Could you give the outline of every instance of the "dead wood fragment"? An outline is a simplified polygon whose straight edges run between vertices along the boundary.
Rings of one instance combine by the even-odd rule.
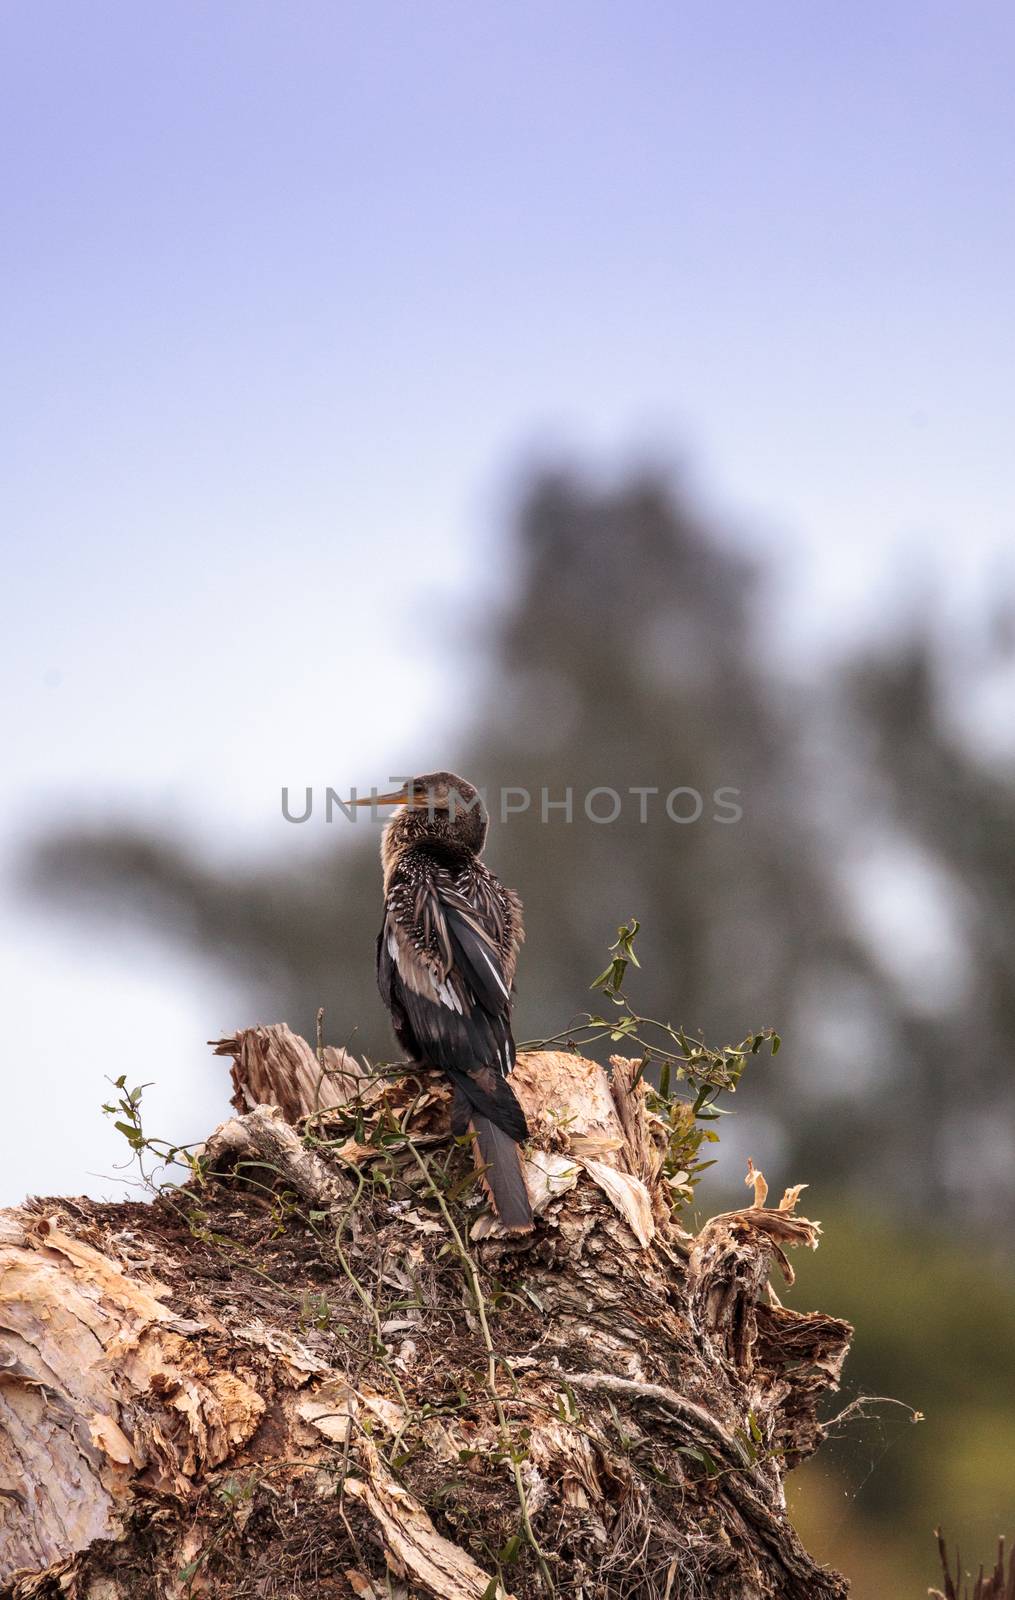
[[[611,1060],[610,1091],[623,1132],[622,1159],[626,1169],[643,1182],[650,1191],[656,1184],[662,1167],[664,1148],[659,1140],[653,1138],[646,1103],[646,1087],[644,1079],[644,1065],[643,1060],[613,1056]]]
[[[285,1023],[251,1028],[211,1043],[215,1054],[232,1058],[231,1074],[234,1090],[231,1103],[242,1113],[260,1105],[277,1106],[287,1122],[294,1124],[316,1112],[347,1104],[364,1086],[365,1076],[362,1066],[343,1048],[324,1047],[324,1070],[309,1042],[294,1034]]]
[[[449,1600],[515,1600],[498,1585],[491,1589],[491,1580],[468,1552],[437,1533],[430,1519],[416,1500],[384,1469],[377,1451],[367,1440],[359,1452],[361,1462],[365,1459],[368,1469],[364,1477],[346,1479],[346,1493],[364,1500],[384,1537],[388,1563],[399,1576],[412,1578],[428,1592]]]
[[[262,1176],[270,1185],[272,1174],[281,1179],[311,1205],[325,1210],[351,1191],[349,1179],[339,1168],[323,1159],[304,1145],[295,1129],[284,1120],[280,1109],[272,1105],[258,1105],[241,1118],[231,1119],[217,1130],[204,1148],[204,1160],[216,1172],[224,1162],[255,1161],[263,1168]]]
[[[238,1114],[207,1140],[198,1177],[147,1206],[55,1201],[0,1218],[0,1594],[14,1600],[274,1600],[296,1596],[400,1596],[402,1600],[536,1600],[554,1590],[561,1599],[842,1600],[846,1582],[810,1560],[784,1514],[783,1474],[822,1442],[818,1403],[836,1385],[850,1335],[847,1324],[768,1303],[767,1275],[791,1245],[817,1243],[818,1226],[795,1216],[792,1192],[781,1210],[757,1205],[713,1219],[692,1242],[671,1216],[663,1127],[649,1114],[636,1063],[616,1060],[612,1082],[597,1064],[560,1051],[522,1055],[514,1081],[533,1133],[526,1174],[540,1220],[531,1239],[502,1239],[475,1209],[467,1153],[449,1140],[447,1088],[425,1073],[369,1082],[351,1058],[333,1059],[324,1085],[311,1046],[281,1027],[251,1029],[217,1045],[230,1059]],[[545,1556],[543,1576],[527,1528]]]

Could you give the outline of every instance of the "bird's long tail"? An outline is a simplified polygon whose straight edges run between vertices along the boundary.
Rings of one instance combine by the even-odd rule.
[[[456,1135],[471,1132],[483,1169],[482,1178],[496,1214],[503,1225],[511,1231],[527,1232],[534,1226],[533,1215],[524,1179],[520,1143],[529,1135],[524,1112],[505,1077],[491,1068],[483,1068],[474,1073],[449,1073],[454,1087],[451,1122],[452,1130]]]
[[[469,1122],[483,1167],[482,1180],[490,1196],[494,1211],[503,1226],[511,1232],[528,1232],[534,1227],[533,1214],[524,1178],[520,1148],[511,1136],[487,1117],[473,1110]]]

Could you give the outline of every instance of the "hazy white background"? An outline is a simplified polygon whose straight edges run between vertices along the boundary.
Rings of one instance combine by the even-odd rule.
[[[888,626],[940,568],[957,609],[1005,570],[1012,539],[1015,226],[1014,14],[1006,3],[608,3],[586,0],[334,4],[45,4],[8,4],[0,17],[3,530],[4,860],[10,878],[21,843],[49,820],[139,813],[193,833],[209,853],[300,850],[313,840],[280,820],[280,785],[363,783],[442,760],[442,738],[461,713],[460,678],[507,577],[500,546],[516,469],[562,451],[609,466],[643,450],[687,459],[703,499],[779,556],[783,578],[772,643],[798,671],[844,636]],[[35,1190],[108,1193],[119,1141],[99,1114],[106,1073],[154,1080],[152,1123],[179,1138],[206,1132],[225,1098],[202,1041],[242,1023],[225,988],[127,929],[98,938],[28,908],[10,887],[0,929],[7,1109],[0,1201]],[[431,614],[468,621],[467,650],[422,661],[411,631]],[[1000,699],[990,713],[1005,734],[1011,707]]]

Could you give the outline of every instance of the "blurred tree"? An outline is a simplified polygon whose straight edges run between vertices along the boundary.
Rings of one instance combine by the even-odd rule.
[[[663,480],[645,476],[610,492],[591,491],[573,480],[548,478],[536,485],[520,517],[521,593],[498,634],[496,691],[468,760],[492,785],[524,785],[534,794],[534,804],[495,840],[500,870],[523,887],[536,958],[528,963],[519,1014],[538,1028],[580,1004],[589,975],[598,969],[605,933],[631,911],[642,920],[644,969],[637,977],[639,1003],[652,1014],[674,1014],[685,1027],[738,1037],[758,1023],[789,1022],[803,967],[835,963],[874,982],[871,959],[845,926],[821,863],[821,840],[809,811],[800,735],[800,704],[767,665],[754,569],[714,536]],[[607,827],[585,815],[584,796],[602,786],[623,796],[621,816]],[[673,821],[664,801],[678,787],[702,796],[703,810],[695,821]],[[574,790],[574,822],[555,809],[543,823],[538,796],[545,785],[554,801]],[[677,816],[694,815],[693,793],[673,802]],[[641,798],[631,788],[651,788],[641,822]],[[611,808],[606,799],[593,802],[603,815]]]
[[[660,475],[640,475],[611,490],[552,474],[534,482],[517,518],[511,603],[483,629],[489,669],[457,750],[432,755],[484,784],[495,808],[490,861],[525,900],[529,939],[520,970],[519,1038],[556,1033],[575,1012],[600,1003],[586,988],[619,921],[636,914],[645,926],[631,988],[639,1009],[725,1039],[774,1023],[787,1040],[777,1059],[762,1058],[744,1083],[753,1153],[792,1179],[807,1177],[852,1207],[856,1223],[835,1228],[826,1267],[860,1331],[852,1381],[927,1411],[928,1423],[887,1455],[864,1434],[844,1449],[842,1474],[816,1484],[815,1517],[838,1503],[834,1554],[856,1571],[858,1600],[881,1593],[889,1540],[900,1571],[933,1578],[932,1526],[942,1520],[979,1538],[1005,1517],[1007,1487],[993,1447],[1013,1409],[1011,1363],[990,1356],[1011,1289],[994,1256],[1015,1212],[1015,1093],[1007,1060],[1015,1019],[1015,776],[970,734],[970,707],[1007,665],[1011,626],[980,630],[974,652],[929,609],[885,646],[791,684],[772,664],[773,617],[759,573]],[[373,920],[379,901],[375,829],[337,829],[316,858],[222,869],[156,834],[112,827],[46,838],[29,864],[33,889],[82,915],[133,919],[216,962],[247,991],[251,1020],[282,1018],[311,1036],[316,1006],[327,1005],[329,1037],[378,1058],[394,1052],[373,979]],[[950,1277],[942,1268],[942,1222],[970,1224],[989,1214],[988,1240],[969,1232]],[[670,820],[664,798],[675,787],[699,791],[704,811],[694,823]],[[617,790],[622,814],[610,826],[589,820],[584,798],[593,789]],[[528,789],[533,804],[501,824],[496,801],[501,787]],[[894,1209],[917,1214],[918,1230],[871,1229],[872,1214]],[[861,1554],[876,1539],[880,1577],[863,1578]],[[712,800],[716,789],[736,789],[742,819]],[[572,821],[558,805],[541,818],[542,790],[552,803],[572,790]],[[606,816],[613,802],[600,794],[592,808]]]
[[[519,1037],[554,1033],[592,1000],[586,988],[616,923],[633,913],[643,921],[643,971],[634,976],[639,1009],[729,1039],[774,1022],[788,1047],[745,1086],[755,1110],[770,1110],[795,1172],[882,1186],[910,1205],[968,1200],[968,1167],[954,1157],[956,1129],[989,1134],[994,1205],[1015,1201],[1010,1130],[989,1122],[999,1095],[1012,1096],[995,1069],[1015,1023],[1013,785],[990,771],[947,725],[945,689],[919,636],[904,652],[866,658],[831,680],[792,686],[770,664],[768,616],[757,570],[702,520],[663,475],[641,474],[613,489],[592,488],[574,476],[545,475],[532,486],[517,518],[515,599],[490,628],[490,686],[450,764],[484,784],[495,810],[490,860],[526,901],[529,944],[520,974]],[[282,1015],[304,1033],[324,1002],[331,1034],[374,1056],[392,1052],[373,982],[372,912],[378,901],[375,830],[358,830],[296,870],[288,861],[224,873],[160,837],[115,829],[48,837],[31,864],[34,887],[79,910],[140,914],[147,925],[205,952],[243,979],[261,1016]],[[880,862],[883,882],[914,856],[952,915],[960,907],[975,980],[958,1000],[885,957],[853,878]],[[606,826],[586,814],[586,796],[598,788],[621,796],[620,818]],[[666,796],[679,787],[702,796],[701,817],[682,823],[667,815]],[[496,799],[503,788],[528,790],[532,804],[500,824]],[[616,802],[600,793],[591,810],[606,817]],[[675,800],[677,815],[694,813],[694,793]]]
[[[916,628],[890,651],[872,655],[854,666],[846,681],[847,713],[862,733],[866,749],[866,805],[883,837],[882,856],[910,857],[933,891],[927,903],[912,908],[940,924],[927,949],[927,969],[904,973],[893,988],[889,1089],[893,1123],[887,1154],[904,1160],[906,1177],[932,1207],[940,1205],[969,1218],[1011,1222],[1015,1206],[1015,1087],[1008,1065],[1015,1028],[1015,775],[1009,761],[984,748],[968,727],[979,687],[1004,675],[1010,652],[1006,628],[987,629],[972,660],[963,650],[963,642],[930,626]]]

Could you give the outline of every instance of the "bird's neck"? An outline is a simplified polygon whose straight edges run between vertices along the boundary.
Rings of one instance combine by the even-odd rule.
[[[445,818],[439,813],[432,819],[420,811],[397,812],[384,829],[381,844],[381,856],[385,895],[403,859],[410,850],[428,851],[436,858],[464,861],[478,859],[478,855],[457,838]]]

